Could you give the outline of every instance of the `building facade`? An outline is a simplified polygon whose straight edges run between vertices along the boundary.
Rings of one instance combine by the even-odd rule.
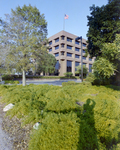
[[[72,34],[65,31],[62,31],[50,37],[49,38],[49,54],[51,54],[55,56],[57,61],[56,68],[56,69],[59,73],[59,76],[63,76],[65,72],[72,72],[75,77],[75,75],[76,67],[80,65],[81,65],[81,42],[75,40],[78,36]],[[82,39],[82,44],[83,54],[82,59],[83,57],[83,65],[86,65],[87,69],[88,67],[89,72],[92,72],[92,70],[91,68],[94,61],[94,58],[91,59],[89,56],[85,57],[85,51],[87,44],[85,39]]]

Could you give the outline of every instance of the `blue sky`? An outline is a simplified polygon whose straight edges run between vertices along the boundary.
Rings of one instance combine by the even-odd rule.
[[[90,15],[90,11],[89,7],[95,4],[95,6],[99,6],[106,5],[108,2],[108,0],[0,0],[0,16],[2,19],[6,19],[5,18],[4,14],[10,14],[11,12],[11,8],[15,10],[15,9],[18,5],[21,7],[25,4],[27,5],[32,4],[30,5],[35,6],[39,9],[40,13],[44,14],[46,20],[48,24],[47,30],[48,28],[48,37],[49,37],[63,30],[64,14],[65,14],[69,15],[69,19],[66,19],[65,22],[65,31],[66,31],[78,36],[82,36],[83,38],[87,39],[86,35],[88,30],[87,23],[87,15]]]

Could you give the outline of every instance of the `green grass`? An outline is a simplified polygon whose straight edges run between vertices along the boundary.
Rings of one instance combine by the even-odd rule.
[[[19,118],[21,118],[23,123],[22,126],[26,124],[33,124],[37,122],[41,122],[41,125],[37,131],[33,130],[31,135],[31,139],[29,143],[29,150],[54,150],[58,149],[67,150],[69,149],[74,150],[83,150],[88,148],[92,150],[98,149],[101,150],[106,150],[111,149],[116,150],[120,149],[119,144],[120,146],[120,118],[120,88],[115,86],[93,86],[88,82],[79,83],[71,82],[63,83],[63,87],[48,85],[35,85],[31,84],[24,87],[21,85],[0,85],[0,96],[2,96],[2,102],[7,104],[12,103],[16,105],[13,108],[7,112],[7,115],[16,116]],[[84,102],[83,106],[76,104],[76,102]]]

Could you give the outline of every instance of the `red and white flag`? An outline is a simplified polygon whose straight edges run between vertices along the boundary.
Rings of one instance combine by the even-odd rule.
[[[68,19],[69,17],[66,13],[64,19]]]

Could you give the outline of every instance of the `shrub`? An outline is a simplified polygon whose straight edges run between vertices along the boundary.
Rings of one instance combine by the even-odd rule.
[[[70,78],[71,76],[72,78],[73,74],[72,72],[71,72],[64,73],[65,76]]]
[[[120,132],[119,125],[120,127],[120,118],[119,120],[120,112],[120,91],[114,90],[115,86],[114,85],[113,89],[109,86],[91,86],[90,82],[84,82],[76,84],[75,82],[72,82],[67,85],[62,87],[57,86],[41,85],[28,85],[24,87],[20,85],[10,85],[12,86],[4,85],[0,85],[0,94],[3,98],[2,97],[2,101],[7,104],[12,103],[16,105],[13,108],[7,112],[8,115],[15,116],[22,118],[23,123],[22,125],[29,123],[33,124],[37,122],[40,122],[39,130],[31,132],[31,137],[29,145],[30,150],[36,149],[34,150],[63,149],[67,150],[70,149],[76,149],[83,150],[88,148],[92,150],[98,149],[103,150],[111,149],[120,143],[120,137],[118,136]],[[75,102],[84,102],[82,107]]]
[[[6,80],[5,79],[5,84],[19,84],[19,81]]]
[[[2,80],[13,80],[15,78],[10,75],[3,75],[2,78]]]
[[[64,87],[65,86],[75,85],[80,84],[75,82],[76,81],[69,81],[67,82],[62,82],[62,86]]]
[[[86,79],[85,80],[85,81],[93,83],[92,82],[94,81],[95,77],[93,73],[89,73]]]

